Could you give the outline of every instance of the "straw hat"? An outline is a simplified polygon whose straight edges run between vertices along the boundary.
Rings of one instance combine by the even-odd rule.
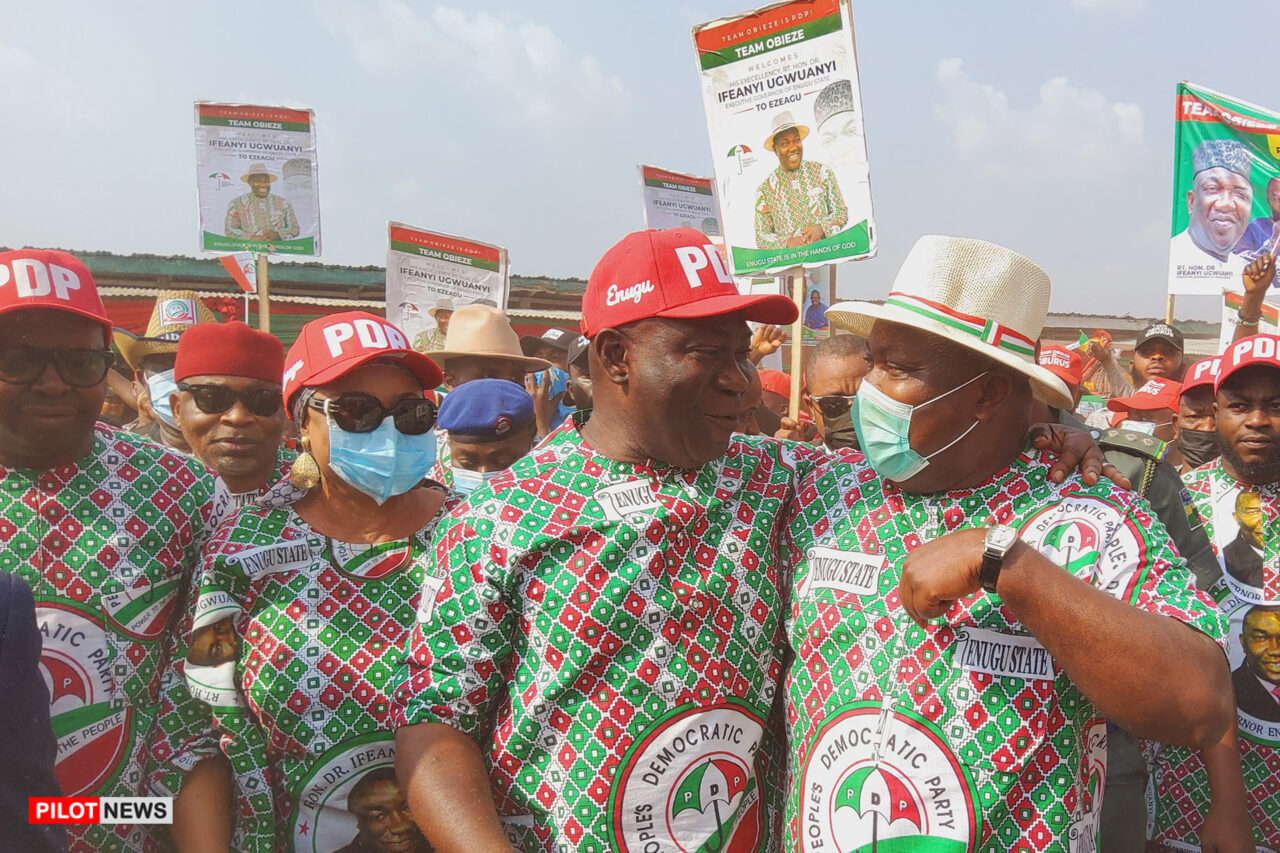
[[[119,329],[113,331],[113,342],[131,368],[136,371],[145,357],[149,355],[177,352],[179,337],[184,331],[198,323],[217,322],[215,315],[197,296],[194,291],[163,291],[158,295],[144,335],[140,337]]]
[[[774,151],[774,139],[780,133],[788,129],[798,128],[802,141],[809,133],[809,128],[795,122],[790,111],[783,111],[773,117],[770,133],[764,143],[764,147],[769,151]]]
[[[1072,398],[1062,380],[1034,362],[1035,343],[1041,333],[1050,297],[1050,280],[1044,271],[1029,259],[1004,247],[974,239],[929,235],[919,238],[901,266],[885,303],[843,302],[832,305],[825,315],[836,326],[866,338],[877,319],[908,325],[949,340],[1027,375],[1035,397],[1061,409],[1072,409]]]
[[[519,339],[503,311],[493,307],[476,304],[460,306],[451,317],[446,335],[443,349],[424,353],[439,363],[451,358],[484,357],[501,359],[521,364],[529,371],[549,369],[552,365],[544,359],[524,356]]]
[[[245,174],[240,177],[242,181],[248,183],[250,177],[257,176],[266,176],[272,184],[277,180],[277,176],[270,173],[264,163],[253,163]]]
[[[453,301],[448,297],[442,297],[437,300],[436,306],[428,310],[428,314],[434,319],[440,311],[447,311],[451,313],[455,311],[455,307]]]

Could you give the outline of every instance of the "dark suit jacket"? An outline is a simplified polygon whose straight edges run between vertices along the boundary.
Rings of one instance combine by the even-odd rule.
[[[1222,550],[1226,568],[1229,575],[1250,587],[1257,588],[1263,588],[1263,562],[1261,557],[1250,544],[1238,535]]]
[[[1252,717],[1267,722],[1280,723],[1280,704],[1262,685],[1256,676],[1248,667],[1246,662],[1232,672],[1232,679],[1237,705],[1240,711]]]
[[[31,591],[21,579],[0,570],[0,838],[4,849],[43,852],[66,850],[66,829],[59,825],[30,825],[28,818],[28,796],[61,796],[54,774],[55,743],[50,723],[49,695],[39,669],[41,638],[36,625],[34,603]]]

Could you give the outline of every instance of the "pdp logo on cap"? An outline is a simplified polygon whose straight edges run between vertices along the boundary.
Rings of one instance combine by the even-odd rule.
[[[327,345],[330,357],[336,359],[353,354],[355,349],[368,350],[404,349],[408,347],[408,340],[395,326],[367,317],[362,317],[347,321],[335,322],[325,326],[322,330],[323,339]]]
[[[45,307],[69,311],[110,325],[107,314],[88,269],[77,259],[68,253],[54,250],[22,250],[0,253],[0,312],[24,308]]]

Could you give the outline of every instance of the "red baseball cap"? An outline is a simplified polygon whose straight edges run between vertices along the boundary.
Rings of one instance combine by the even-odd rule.
[[[1056,345],[1050,345],[1041,347],[1037,360],[1038,364],[1061,379],[1070,386],[1080,386],[1083,378],[1083,359],[1079,353]]]
[[[798,309],[789,297],[779,294],[747,296],[738,291],[723,257],[707,236],[691,227],[666,230],[650,230],[631,233],[607,251],[593,270],[583,296],[581,332],[590,338],[602,328],[619,326],[652,317],[693,319],[718,316],[741,311],[747,320],[779,325],[792,323],[798,318]]]
[[[1146,411],[1165,409],[1176,412],[1182,386],[1175,381],[1157,378],[1150,379],[1128,397],[1113,398],[1107,401],[1107,408],[1112,411],[1119,412]]]
[[[1256,334],[1231,344],[1222,355],[1218,375],[1214,383],[1215,393],[1220,389],[1230,375],[1243,368],[1256,364],[1264,364],[1280,370],[1280,337],[1266,334]]]
[[[90,272],[82,262],[69,253],[56,250],[23,249],[0,253],[0,314],[22,309],[43,308],[65,311],[97,321],[110,329],[111,323]]]
[[[192,376],[234,376],[252,378],[276,384],[281,384],[284,367],[284,353],[282,343],[269,333],[258,331],[239,321],[231,321],[224,323],[208,322],[195,324],[181,335],[178,341],[173,380],[180,382]]]
[[[1182,387],[1182,395],[1195,388],[1200,387],[1213,388],[1218,377],[1222,360],[1222,356],[1213,356],[1196,362],[1185,370]]]
[[[442,382],[443,375],[437,364],[425,355],[411,349],[404,333],[388,321],[365,312],[355,311],[331,315],[307,323],[286,356],[283,377],[283,392],[287,407],[295,393],[305,386],[317,386],[333,380],[375,359],[386,358],[396,359],[418,379],[425,390],[433,389]]]
[[[758,372],[763,391],[769,391],[789,399],[791,384],[790,377],[782,371],[771,369],[762,369]]]

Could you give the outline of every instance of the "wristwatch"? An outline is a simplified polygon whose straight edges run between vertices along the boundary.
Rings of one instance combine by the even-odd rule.
[[[1018,538],[1015,528],[1004,525],[994,525],[988,529],[985,539],[983,557],[979,575],[982,588],[989,593],[995,593],[1005,556]]]

